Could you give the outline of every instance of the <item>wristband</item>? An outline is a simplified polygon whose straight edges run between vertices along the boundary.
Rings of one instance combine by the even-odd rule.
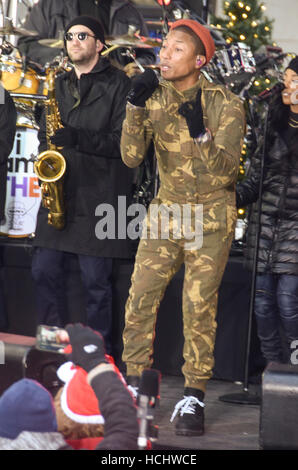
[[[205,143],[211,140],[212,140],[212,135],[210,130],[206,128],[206,132],[193,139],[195,144],[200,144]]]
[[[101,363],[90,371],[87,376],[87,381],[91,386],[91,381],[98,375],[102,373],[110,371],[115,372],[114,366],[112,364],[102,363]]]

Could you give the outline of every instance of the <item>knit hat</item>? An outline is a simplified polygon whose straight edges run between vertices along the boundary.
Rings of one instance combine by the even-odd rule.
[[[23,431],[40,432],[57,432],[57,424],[54,406],[52,397],[48,391],[40,384],[36,381],[31,379],[21,379],[9,387],[3,394],[0,399],[0,436],[5,438],[14,439]]]
[[[215,50],[215,45],[211,35],[208,29],[195,20],[187,19],[183,19],[173,22],[170,28],[170,31],[180,26],[185,26],[191,29],[199,38],[202,42],[205,48],[206,56],[206,65],[210,61],[214,54]]]
[[[83,25],[87,27],[93,32],[95,37],[100,40],[103,44],[105,43],[104,30],[100,22],[96,19],[92,17],[84,15],[75,18],[67,25],[65,29],[65,33],[68,32],[71,27],[77,25]]]
[[[298,74],[298,58],[297,56],[291,60],[287,67],[287,69],[290,69],[294,71]]]

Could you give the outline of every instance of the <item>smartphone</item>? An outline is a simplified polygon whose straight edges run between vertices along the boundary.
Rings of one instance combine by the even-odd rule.
[[[70,344],[68,342],[61,341],[60,335],[64,336],[67,335],[66,331],[59,327],[43,325],[39,325],[37,329],[36,338],[36,347],[38,350],[59,353],[64,353],[64,348]]]

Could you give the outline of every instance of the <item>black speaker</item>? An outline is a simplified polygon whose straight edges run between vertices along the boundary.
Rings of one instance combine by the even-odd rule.
[[[38,381],[54,395],[61,385],[56,373],[58,367],[68,359],[62,354],[36,350],[35,345],[35,338],[18,335],[0,334],[0,395],[15,382],[23,378],[30,378]]]
[[[298,365],[272,363],[268,364],[263,374],[262,389],[262,398],[260,420],[260,436],[259,440],[260,448],[266,450],[291,450],[298,449]]]

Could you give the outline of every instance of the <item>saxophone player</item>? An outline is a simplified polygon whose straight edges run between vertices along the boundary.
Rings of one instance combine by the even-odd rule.
[[[86,294],[86,315],[85,320],[92,329],[99,331],[104,336],[107,352],[111,353],[112,292],[111,281],[113,258],[131,258],[129,240],[106,239],[100,240],[96,237],[95,229],[97,220],[96,209],[99,205],[109,203],[115,207],[119,195],[129,197],[132,186],[132,171],[125,167],[121,160],[120,149],[120,139],[122,124],[125,114],[125,103],[130,84],[130,80],[124,72],[112,66],[108,58],[101,56],[105,41],[102,25],[94,18],[82,15],[72,20],[66,28],[64,38],[67,54],[73,65],[73,69],[58,76],[55,81],[55,95],[63,127],[58,128],[50,140],[64,156],[66,164],[63,186],[65,209],[65,226],[61,231],[47,223],[48,211],[42,205],[38,213],[32,263],[32,273],[36,288],[37,314],[37,324],[63,326],[69,321],[65,296],[65,274],[63,268],[65,259],[71,254],[77,257]],[[48,140],[45,115],[41,120],[39,135],[40,144],[39,151],[46,150]]]

